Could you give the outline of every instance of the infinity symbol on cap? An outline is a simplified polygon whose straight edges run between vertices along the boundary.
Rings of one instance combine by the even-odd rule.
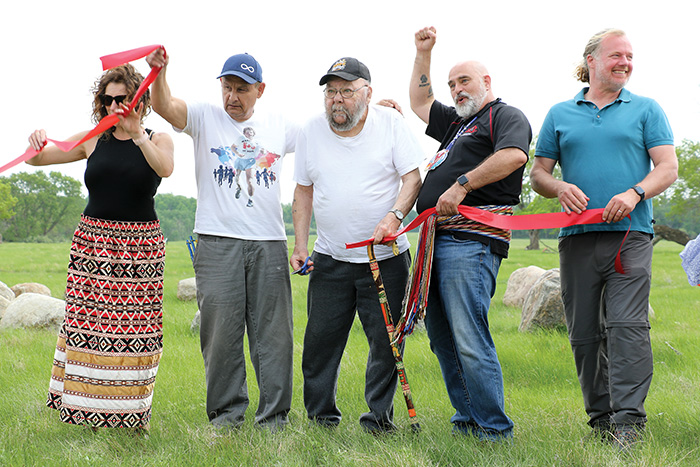
[[[255,71],[254,67],[247,65],[243,63],[241,64],[241,68],[251,73],[254,73]]]

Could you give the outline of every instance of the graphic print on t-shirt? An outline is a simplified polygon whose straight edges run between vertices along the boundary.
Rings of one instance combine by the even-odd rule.
[[[247,186],[248,200],[246,206],[253,207],[254,182],[259,186],[263,186],[268,189],[277,179],[272,167],[280,157],[280,155],[267,151],[254,140],[255,130],[251,126],[243,129],[243,135],[238,137],[230,146],[220,146],[216,148],[210,148],[211,153],[216,155],[220,163],[219,167],[214,170],[213,175],[215,180],[220,187],[233,188],[234,182],[236,191],[235,198],[239,199],[242,193],[241,180],[241,174],[245,172],[245,182]]]

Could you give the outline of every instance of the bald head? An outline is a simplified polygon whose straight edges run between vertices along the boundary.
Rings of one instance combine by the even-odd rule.
[[[475,61],[466,61],[456,64],[450,71],[448,79],[448,83],[458,114],[464,118],[468,117],[476,113],[488,103],[495,99],[491,87],[491,79],[487,69],[482,63]]]
[[[449,74],[449,79],[452,80],[453,78],[462,74],[468,74],[472,76],[484,77],[489,75],[488,71],[485,66],[481,63],[477,61],[463,61],[454,65]]]

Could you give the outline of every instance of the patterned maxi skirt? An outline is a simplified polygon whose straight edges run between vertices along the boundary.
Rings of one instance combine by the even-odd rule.
[[[162,297],[165,247],[159,222],[115,222],[83,216],[73,238],[67,280],[65,317],[59,332],[53,363],[47,406],[59,410],[62,422],[97,427],[145,427],[150,420],[152,396],[162,348]]]

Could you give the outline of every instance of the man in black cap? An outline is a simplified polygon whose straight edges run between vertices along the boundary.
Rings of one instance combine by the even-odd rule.
[[[364,396],[370,411],[361,415],[359,424],[372,434],[393,431],[393,399],[396,391],[397,373],[377,293],[364,249],[346,249],[345,244],[374,237],[376,243],[397,231],[405,214],[411,210],[421,184],[418,167],[423,157],[419,146],[400,113],[388,107],[369,107],[372,92],[370,73],[366,66],[354,58],[346,57],[337,60],[319,82],[324,85],[325,113],[312,118],[300,131],[295,154],[295,191],[293,208],[295,247],[290,263],[297,270],[308,258],[309,227],[312,211],[315,215],[318,236],[309,263],[311,270],[307,298],[308,316],[302,360],[304,380],[304,401],[309,419],[323,426],[334,427],[341,422],[341,413],[336,404],[336,391],[341,359],[357,311],[369,344]],[[377,245],[376,251],[394,321],[398,320],[410,263],[409,243],[403,234],[396,241],[399,254],[395,256],[390,246]]]
[[[151,67],[164,67],[151,88],[153,109],[177,130],[192,136],[195,147],[195,172],[198,190],[198,201],[195,225],[198,241],[194,262],[197,284],[197,297],[201,318],[200,338],[206,373],[207,393],[206,408],[211,424],[221,427],[238,427],[243,423],[248,401],[243,341],[247,329],[251,358],[260,391],[259,405],[255,417],[256,426],[278,430],[287,423],[292,394],[293,347],[291,289],[287,259],[288,252],[280,202],[279,183],[257,189],[254,205],[252,183],[248,183],[248,200],[241,196],[239,183],[219,183],[219,177],[236,175],[237,182],[241,171],[251,172],[264,157],[265,163],[260,165],[281,175],[283,155],[294,151],[298,127],[279,116],[255,111],[255,105],[265,90],[260,64],[250,54],[237,54],[227,59],[219,76],[223,106],[201,103],[189,104],[172,96],[166,80],[167,58],[162,47],[146,58]]]

